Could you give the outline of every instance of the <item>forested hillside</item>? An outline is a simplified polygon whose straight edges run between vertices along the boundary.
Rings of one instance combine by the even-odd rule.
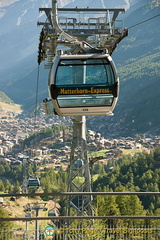
[[[108,164],[105,166],[100,163],[96,163],[93,167],[93,177],[98,174],[98,179],[93,182],[93,191],[103,192],[107,191],[130,192],[159,192],[160,188],[160,146],[155,151],[149,154],[145,153],[138,154],[134,156],[124,156],[118,160],[110,160]],[[128,214],[138,215],[137,212],[137,208],[135,208],[134,212],[131,212],[130,206],[132,205],[130,201],[136,201],[139,206],[139,215],[144,215],[148,212],[151,214],[159,214],[160,196],[143,196],[139,197],[127,196],[109,196],[105,198],[107,199],[114,200],[116,203],[116,209],[121,215]],[[47,168],[45,172],[40,172],[40,166],[36,166],[35,164],[29,164],[29,174],[33,175],[37,174],[40,175],[41,187],[41,191],[48,192],[63,192],[67,191],[68,183],[68,168],[65,172],[61,167],[59,171],[56,171],[52,168]],[[4,161],[0,163],[0,173],[1,177],[0,184],[0,191],[12,193],[20,193],[20,186],[22,183],[22,165],[16,166],[9,165],[7,162]],[[112,205],[105,205],[97,208],[100,210],[106,211],[112,215],[116,213],[111,214],[111,210],[113,206],[113,201],[111,201]],[[120,204],[122,203],[122,199],[125,206],[126,207],[121,209]],[[103,198],[99,196],[97,201],[104,201]],[[82,182],[83,178],[76,180]]]
[[[100,118],[98,117],[89,118],[88,127],[94,128],[97,131],[99,131],[109,137],[116,136],[130,136],[136,133],[144,133],[146,132],[159,135],[160,119],[159,103],[160,101],[160,83],[160,44],[158,40],[160,35],[159,18],[160,6],[158,3],[151,1],[138,1],[126,14],[125,22],[128,28],[128,36],[120,42],[118,46],[114,52],[112,57],[116,64],[120,81],[120,93],[118,103],[114,111],[114,116],[109,118],[105,117]],[[142,21],[148,19],[150,21],[144,22]],[[153,15],[158,17],[152,19]]]
[[[127,192],[127,191],[132,192],[136,191],[145,192],[159,192],[160,186],[160,148],[157,148],[153,153],[149,154],[144,153],[136,155],[133,157],[129,156],[125,156],[118,160],[119,161],[109,162],[105,169],[106,174],[105,172],[104,176],[99,176],[99,178],[94,182],[93,187],[93,191],[114,191],[114,192],[118,191]],[[145,210],[155,214],[157,212],[159,212],[160,197],[156,196],[148,197],[144,196],[140,198]],[[126,200],[126,205],[128,197],[122,197]],[[124,210],[123,208],[121,214],[124,214]],[[117,204],[119,204],[121,201],[118,200]],[[117,199],[120,197],[114,197]]]

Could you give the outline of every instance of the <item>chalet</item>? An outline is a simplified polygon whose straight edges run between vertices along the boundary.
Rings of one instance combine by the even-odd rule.
[[[124,154],[123,153],[122,151],[118,149],[118,150],[115,151],[115,157],[120,157]]]
[[[104,145],[106,148],[109,147],[107,148],[112,147],[112,143],[113,142],[109,141],[106,140],[104,144]]]
[[[9,150],[10,149],[6,146],[2,146],[3,150],[3,152],[4,154],[8,152]]]
[[[42,150],[41,149],[37,149],[36,151],[35,149],[35,154],[39,156],[43,155],[42,154]]]
[[[22,162],[18,160],[14,161],[11,161],[11,165],[15,165],[18,166],[18,165],[22,164]]]

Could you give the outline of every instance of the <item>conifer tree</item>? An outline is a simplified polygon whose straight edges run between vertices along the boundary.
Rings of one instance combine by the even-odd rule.
[[[11,239],[13,233],[10,232],[10,229],[11,231],[13,227],[13,223],[10,221],[0,221],[0,239],[4,239],[7,240]],[[0,217],[3,218],[7,218],[9,217],[6,211],[0,206]]]
[[[0,191],[4,192],[5,190],[4,185],[1,179],[0,182]]]
[[[20,184],[17,180],[12,190],[12,192],[17,194],[20,193]]]
[[[11,184],[7,178],[4,183],[5,192],[9,192],[11,188]]]

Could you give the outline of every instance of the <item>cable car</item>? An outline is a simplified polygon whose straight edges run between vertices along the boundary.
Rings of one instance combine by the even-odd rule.
[[[48,211],[48,216],[57,216],[56,211],[55,209],[52,209]]]
[[[114,63],[110,55],[108,54],[88,54],[84,55],[60,55],[56,56],[52,65],[49,76],[49,90],[51,98],[55,113],[60,116],[76,116],[99,115],[113,115],[112,111],[115,107],[118,98],[119,88],[119,81]]]
[[[40,183],[39,178],[35,177],[37,178],[29,178],[28,181],[28,188],[31,189],[38,189],[40,187]]]
[[[78,159],[74,162],[73,166],[74,164],[74,166],[73,170],[77,170],[83,167],[84,163],[82,159]]]
[[[25,215],[26,219],[27,217],[30,218],[32,217],[32,214],[30,213],[26,213]]]

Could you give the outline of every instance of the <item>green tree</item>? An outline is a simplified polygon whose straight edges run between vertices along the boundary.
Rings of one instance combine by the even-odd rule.
[[[128,203],[127,201],[128,209],[128,213],[129,215],[133,215],[133,216],[135,215],[140,216],[144,215],[144,216],[146,215],[146,211],[145,211],[141,201],[140,200],[138,196],[134,195],[135,196],[129,196]]]
[[[97,196],[97,206],[96,211],[97,215],[102,216],[119,216],[120,214],[119,207],[118,209],[118,204],[116,202],[116,196],[112,196],[113,195],[109,196]],[[111,226],[114,228],[119,227],[117,226],[121,225],[121,220],[116,219],[112,220],[111,219],[109,220],[103,220],[102,223],[104,226],[104,228],[107,228]],[[114,239],[120,239],[118,235],[117,237],[116,234],[113,235]],[[105,239],[108,239],[108,234],[109,233],[105,232]]]
[[[5,169],[3,165],[0,165],[0,175],[3,175],[5,173]]]
[[[116,201],[116,196],[112,195],[107,195],[109,196],[97,196],[97,207],[96,205],[97,211],[96,209],[97,214],[102,216],[109,215],[120,215],[120,213],[118,205]],[[104,188],[104,191],[107,191],[107,188]]]
[[[1,179],[0,182],[0,191],[4,192],[5,190],[4,185]]]
[[[8,179],[6,179],[4,183],[5,192],[10,192],[10,191],[12,187],[12,186]]]
[[[157,147],[154,152],[154,159],[156,162],[160,164],[160,147]]]
[[[5,161],[4,160],[5,164],[4,166],[5,168],[5,172],[8,173],[10,172],[11,168],[9,163]]]
[[[13,229],[13,225],[12,221],[0,221],[0,239],[4,239],[6,240],[11,239],[12,235],[9,231]],[[0,218],[7,218],[9,217],[7,212],[0,206]]]
[[[12,193],[16,193],[16,194],[20,193],[20,184],[17,180],[13,188],[12,189]]]

